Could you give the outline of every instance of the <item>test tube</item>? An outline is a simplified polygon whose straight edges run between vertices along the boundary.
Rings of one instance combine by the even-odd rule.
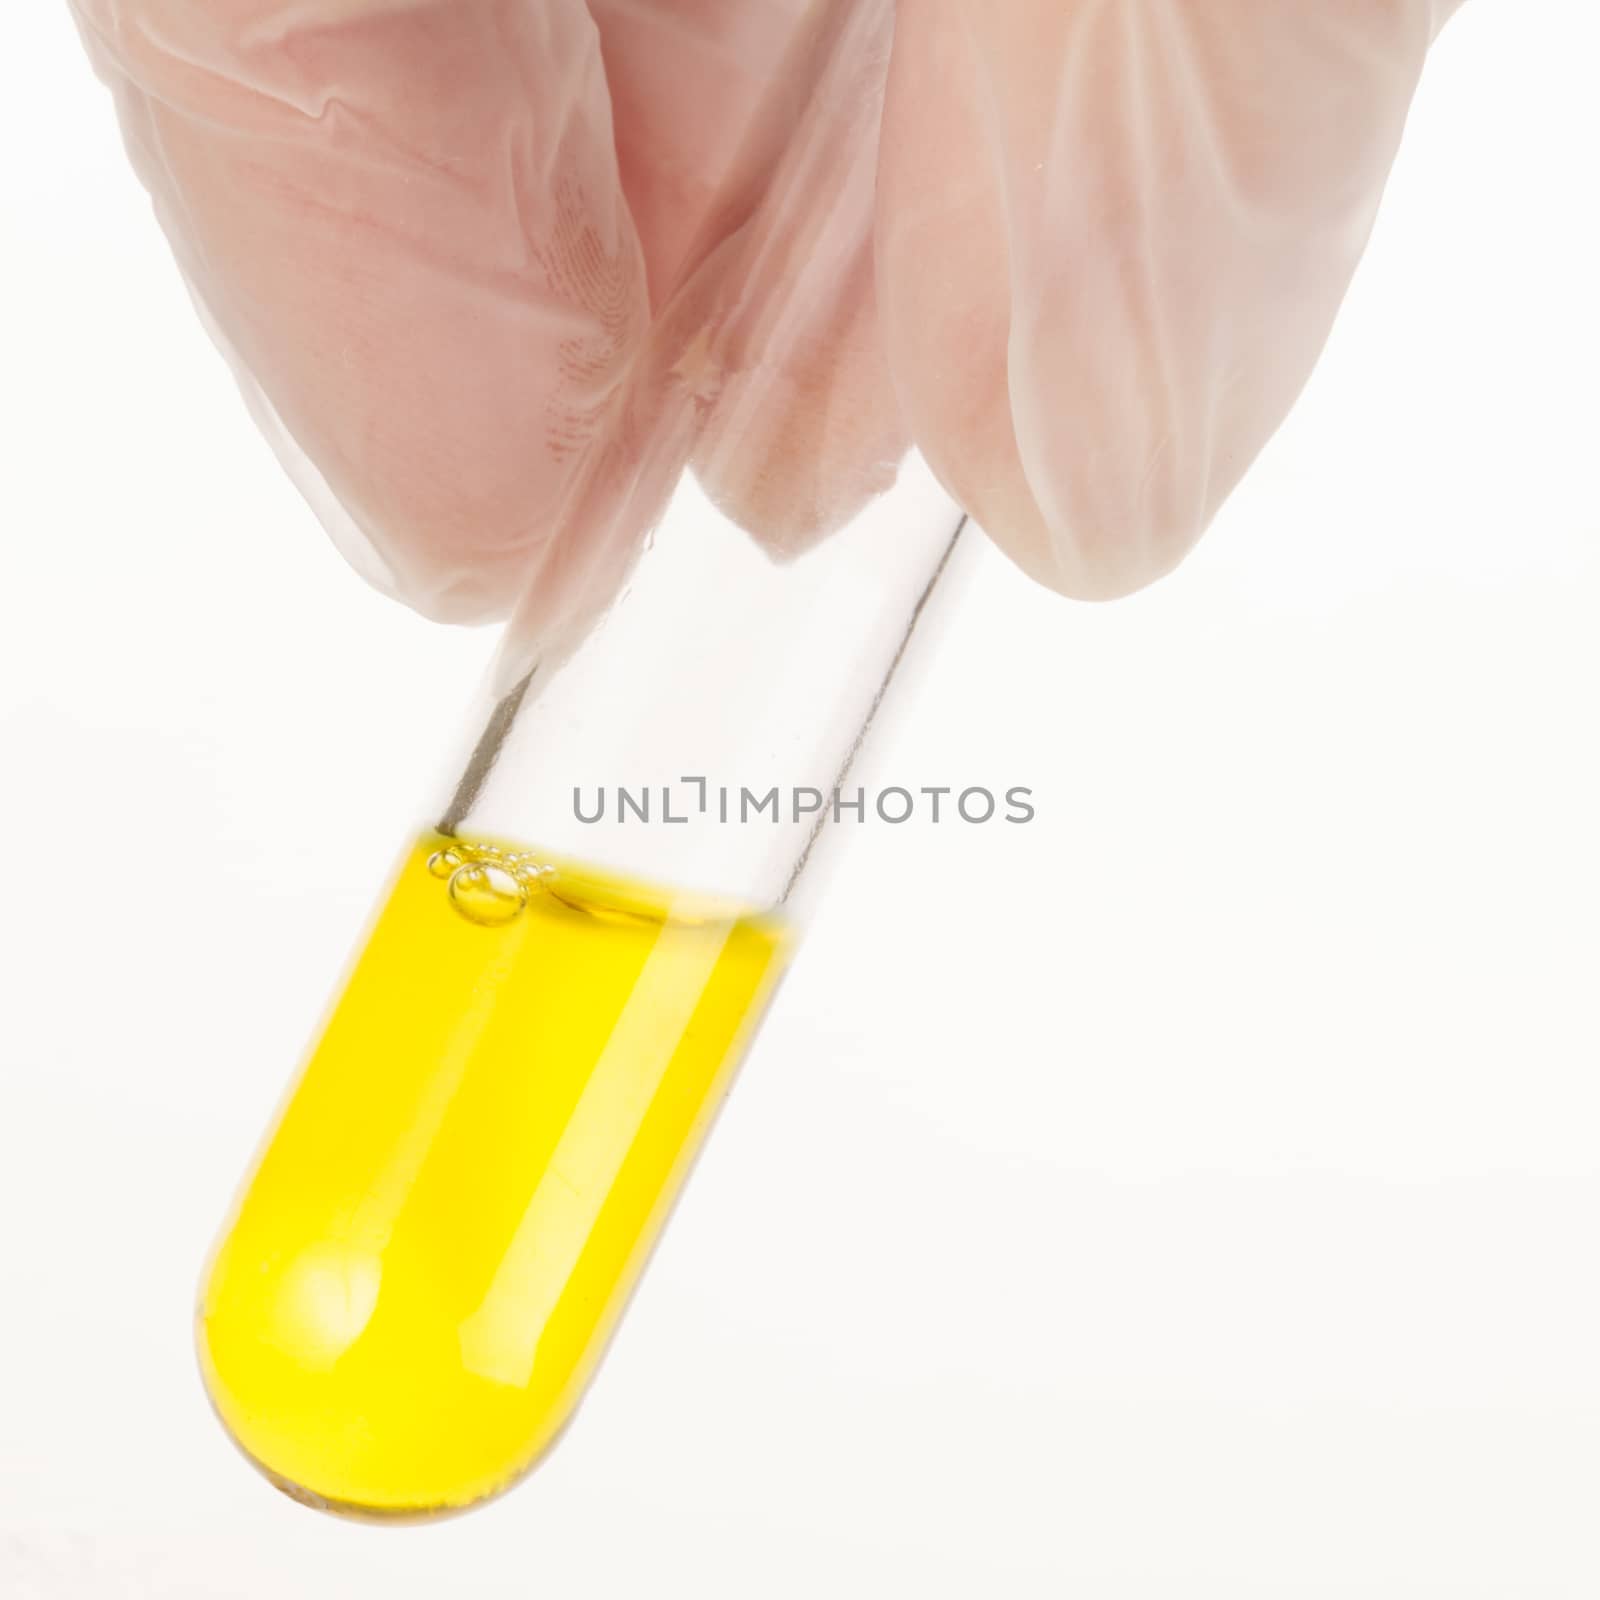
[[[533,1466],[568,1422],[594,1371],[795,946],[825,844],[875,803],[852,777],[861,748],[971,554],[960,511],[900,437],[891,406],[856,403],[884,391],[870,335],[872,130],[885,55],[887,6],[833,3],[799,13],[776,123],[784,135],[754,188],[742,177],[743,219],[657,307],[649,343],[570,497],[564,530],[474,713],[459,760],[403,855],[310,1054],[236,1201],[205,1275],[196,1316],[200,1363],[212,1404],[237,1445],[280,1487],[313,1506],[374,1518],[418,1518],[460,1510],[503,1490]],[[719,341],[738,337],[739,371],[706,392]]]

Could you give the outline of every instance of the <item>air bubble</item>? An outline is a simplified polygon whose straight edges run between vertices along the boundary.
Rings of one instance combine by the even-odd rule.
[[[436,852],[429,857],[427,864],[428,871],[434,876],[441,879],[448,879],[462,863],[462,858],[456,850],[447,848]]]
[[[520,913],[526,903],[526,887],[500,865],[479,861],[465,864],[455,870],[449,881],[449,895],[457,911],[469,920],[483,926],[498,926],[510,922]]]

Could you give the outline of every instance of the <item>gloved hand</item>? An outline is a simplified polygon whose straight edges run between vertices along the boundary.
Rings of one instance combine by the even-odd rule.
[[[532,594],[598,596],[619,578],[686,462],[726,511],[780,555],[823,535],[887,483],[911,442],[992,538],[1041,583],[1080,598],[1124,594],[1171,568],[1192,545],[1289,408],[1313,366],[1367,237],[1426,51],[1454,0],[690,0],[71,0],[96,68],[114,91],[128,146],[198,303],[264,427],[346,556],[367,578],[430,616],[464,621],[501,616]]]

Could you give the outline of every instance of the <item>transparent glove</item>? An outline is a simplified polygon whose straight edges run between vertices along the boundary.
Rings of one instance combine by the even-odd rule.
[[[98,71],[113,89],[128,145],[193,293],[263,427],[347,558],[372,582],[432,617],[479,621],[511,612],[531,631],[613,589],[687,462],[719,505],[780,556],[824,535],[885,485],[911,442],[995,541],[1040,582],[1077,597],[1111,597],[1150,581],[1182,558],[1283,417],[1311,371],[1368,235],[1423,60],[1454,0],[589,0],[70,0]]]

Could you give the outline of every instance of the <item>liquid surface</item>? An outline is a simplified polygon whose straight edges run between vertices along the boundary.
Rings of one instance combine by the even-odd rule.
[[[596,1363],[780,971],[786,941],[773,922],[685,908],[668,895],[541,859],[532,851],[425,836],[407,858],[217,1249],[203,1287],[197,1325],[201,1366],[215,1408],[241,1447],[285,1490],[326,1508],[402,1517],[460,1508],[504,1488],[530,1466],[566,1422]]]

